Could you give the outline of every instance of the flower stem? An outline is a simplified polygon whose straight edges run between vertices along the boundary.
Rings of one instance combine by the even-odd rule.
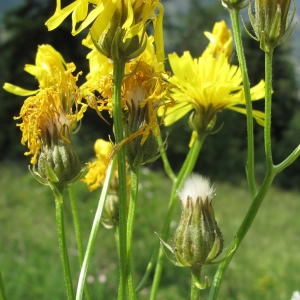
[[[6,298],[5,293],[5,289],[2,276],[1,272],[0,271],[0,300],[5,300]]]
[[[248,149],[247,154],[247,165],[246,170],[248,183],[252,198],[256,195],[257,191],[255,178],[254,157],[254,142],[253,125],[252,104],[250,90],[250,86],[245,57],[242,42],[241,36],[240,23],[239,10],[230,9],[230,14],[237,54],[242,75],[244,90],[246,106],[247,128],[247,145]]]
[[[250,207],[237,233],[235,240],[233,244],[230,248],[227,253],[231,253],[223,263],[221,263],[215,275],[213,284],[210,291],[208,300],[213,300],[217,299],[218,292],[224,275],[230,262],[239,246],[250,228],[261,205],[270,187],[275,176],[278,172],[274,166],[272,160],[271,137],[271,105],[272,83],[272,51],[271,51],[265,55],[265,89],[266,93],[265,100],[265,120],[264,133],[265,155],[266,162],[267,168],[265,177],[263,183],[258,192],[254,198]]]
[[[75,231],[76,238],[78,251],[79,263],[80,269],[82,266],[84,258],[84,254],[83,250],[81,233],[78,212],[76,197],[73,185],[68,188],[69,196],[71,204],[72,213]],[[84,288],[84,292],[86,300],[90,300],[91,299],[88,288],[87,284],[85,284]]]
[[[91,259],[92,252],[94,245],[99,226],[103,209],[103,208],[108,191],[110,182],[113,172],[116,161],[116,158],[114,158],[109,166],[107,170],[106,176],[101,193],[96,213],[94,219],[89,239],[82,266],[80,273],[77,289],[76,300],[81,300],[82,298],[87,272],[88,267]]]
[[[138,168],[131,167],[131,182],[130,201],[128,213],[127,226],[127,280],[129,299],[133,300],[136,299],[134,283],[133,275],[132,254],[132,239],[134,223],[134,219],[135,215],[137,199],[138,191],[138,172]]]
[[[54,194],[55,198],[56,210],[56,221],[58,237],[59,246],[63,269],[65,285],[66,287],[67,296],[68,300],[73,300],[74,298],[74,293],[72,284],[72,280],[70,268],[68,255],[66,241],[64,225],[63,202],[63,196],[62,194],[63,190],[58,190],[55,186],[52,190]]]
[[[200,298],[200,290],[197,288],[196,283],[198,280],[198,279],[194,273],[192,271],[191,274],[191,295],[190,299],[193,300],[199,300]]]
[[[166,151],[163,146],[162,148],[163,143],[161,135],[159,135],[157,139],[158,140],[158,144],[160,148],[161,157],[163,162],[164,168],[167,174],[172,181],[173,181],[177,178],[176,177],[171,167],[168,159],[166,153]]]
[[[203,144],[206,135],[198,137],[190,150],[180,171],[176,179],[174,180],[167,213],[165,221],[163,227],[161,237],[165,242],[168,238],[171,220],[172,220],[173,212],[175,207],[177,196],[177,191],[181,186],[184,180],[192,171],[194,167]],[[163,267],[164,259],[164,252],[160,247],[158,254],[155,272],[153,283],[150,296],[150,300],[155,300],[159,285],[161,277]],[[150,260],[150,263],[153,264]]]
[[[275,171],[270,171],[272,172],[268,172],[262,185],[256,196],[253,200],[251,205],[236,235],[234,242],[226,253],[230,254],[225,261],[220,264],[214,278],[213,284],[212,284],[209,295],[208,300],[216,300],[217,298],[221,283],[228,266],[230,262],[247,233],[250,228],[261,205],[270,187],[275,176]]]
[[[266,93],[265,98],[265,119],[264,134],[265,154],[267,167],[267,171],[273,169],[272,150],[271,145],[271,110],[272,98],[271,100],[272,94],[272,61],[273,51],[270,50],[270,52],[266,52],[265,55],[265,89]]]
[[[127,249],[126,251],[127,221],[127,194],[126,173],[126,169],[125,148],[121,147],[117,154],[118,162],[118,167],[119,211],[119,226],[120,258],[119,262],[120,266],[119,281],[118,300],[126,299],[126,278],[127,276],[126,269]],[[116,144],[120,143],[124,139],[123,130],[122,110],[121,97],[121,90],[123,75],[124,77],[125,62],[121,60],[114,60],[113,78],[114,82],[113,91],[113,112],[114,126],[115,140]]]

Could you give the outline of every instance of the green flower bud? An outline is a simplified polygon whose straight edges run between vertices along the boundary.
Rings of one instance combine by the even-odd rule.
[[[291,17],[289,19],[289,11],[291,3],[291,0],[255,0],[254,10],[256,11],[254,17],[251,12],[251,8],[249,5],[249,11],[248,11],[251,24],[255,33],[254,39],[258,40],[260,43],[260,48],[266,52],[273,51],[274,48],[279,45],[286,41],[292,33],[293,29],[288,33],[295,14],[296,8],[295,3]]]
[[[208,264],[222,253],[223,247],[223,240],[221,232],[216,222],[212,205],[212,200],[214,196],[214,190],[210,185],[209,180],[197,174],[192,174],[185,182],[183,188],[178,193],[178,194],[183,206],[183,210],[180,222],[173,239],[173,246],[174,252],[178,260],[184,262],[184,264],[191,266],[192,270],[200,270],[203,265]]]
[[[145,30],[148,23],[147,21],[143,24],[137,25],[142,18],[143,11],[146,6],[145,3],[141,2],[133,8],[131,8],[131,13],[127,5],[121,1],[120,1],[111,19],[109,28],[106,33],[98,32],[97,28],[95,28],[91,31],[94,44],[100,53],[113,60],[121,59],[126,61],[138,57],[145,50],[147,43],[147,37]],[[134,27],[134,24],[141,28],[134,34],[128,35],[130,28],[127,27]],[[132,12],[134,17],[131,21],[131,14]],[[131,26],[128,26],[131,22]]]
[[[36,171],[34,168],[34,174],[38,176],[43,179],[45,183],[55,187],[60,190],[64,189],[69,184],[78,180],[86,173],[86,168],[82,168],[78,157],[71,144],[69,140],[62,139],[59,134],[56,126],[54,123],[53,128],[53,132],[51,133],[47,130],[43,133],[42,139],[43,145],[38,160],[38,166]],[[66,131],[63,136],[67,136],[67,128],[62,128]]]
[[[230,10],[236,10],[238,11],[248,6],[250,2],[250,0],[222,0],[222,5]]]
[[[119,199],[117,193],[112,193],[110,192],[107,196],[105,203],[101,220],[104,227],[108,229],[112,228],[119,223]]]

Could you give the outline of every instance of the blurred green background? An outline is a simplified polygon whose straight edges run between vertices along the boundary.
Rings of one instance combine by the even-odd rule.
[[[18,114],[24,99],[0,90],[0,145],[1,149],[0,166],[0,269],[3,275],[9,299],[65,299],[63,282],[55,228],[54,201],[50,190],[35,183],[27,171],[28,157],[24,157],[25,147],[20,144],[21,134],[12,117]],[[300,289],[299,216],[300,159],[276,178],[274,184],[252,228],[231,264],[221,290],[220,299],[290,299],[293,291]],[[1,14],[0,41],[0,86],[7,82],[29,89],[37,88],[36,80],[22,69],[26,63],[34,64],[37,45],[48,43],[54,46],[65,58],[67,62],[75,61],[78,71],[83,71],[80,84],[89,70],[85,60],[88,50],[80,44],[87,32],[75,37],[71,36],[70,17],[55,31],[48,32],[43,23],[54,13],[55,1],[22,0],[11,10]],[[246,140],[245,116],[224,110],[218,117],[216,128],[225,123],[221,131],[207,138],[194,171],[210,177],[216,183],[217,195],[215,202],[216,214],[227,243],[231,241],[249,204],[249,199],[245,182]],[[300,121],[299,88],[300,30],[299,24],[289,41],[275,50],[274,63],[274,81],[272,137],[275,163],[280,163],[299,143]],[[215,21],[229,20],[228,13],[219,1],[197,1],[161,0],[165,6],[165,33],[166,53],[176,52],[180,55],[187,49],[195,56],[200,56],[207,44],[203,31],[211,31]],[[136,230],[136,278],[140,280],[157,239],[153,232],[159,231],[162,225],[157,221],[162,220],[167,207],[170,183],[162,172],[162,164],[159,160],[146,166],[140,188],[140,199]],[[89,272],[89,283],[95,299],[115,299],[118,268],[113,232],[101,228],[93,262]],[[99,118],[95,111],[88,109],[79,133],[72,140],[83,163],[94,157],[93,144],[98,137],[107,139],[111,132],[110,127]],[[175,268],[167,261],[159,299],[188,299],[189,270]],[[190,131],[186,118],[169,128],[163,128],[163,133],[169,132],[167,153],[175,170],[179,168],[188,150]],[[78,195],[85,243],[88,236],[98,199],[99,191],[90,194],[81,182],[75,185]],[[258,83],[263,76],[264,54],[258,48],[258,43],[243,35],[251,85]],[[264,168],[262,128],[255,124],[256,148],[256,167],[258,180],[263,178]],[[78,273],[77,259],[70,212],[66,217],[73,270]],[[208,267],[202,273],[212,278],[216,267]],[[142,291],[140,299],[146,299],[149,291],[147,287]],[[263,110],[263,102],[255,104],[255,108]],[[173,225],[179,220],[180,204]],[[243,15],[246,25],[248,19],[245,11]],[[237,63],[235,54],[231,62]],[[68,200],[65,211],[69,211]],[[69,2],[62,0],[63,6]]]

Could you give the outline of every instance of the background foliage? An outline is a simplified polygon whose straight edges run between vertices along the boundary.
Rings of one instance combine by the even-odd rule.
[[[0,182],[0,265],[6,288],[7,299],[26,300],[38,299],[49,300],[65,300],[65,291],[56,233],[54,200],[51,190],[36,183],[25,169],[15,164],[2,164]],[[220,299],[243,300],[290,300],[293,292],[299,288],[300,277],[299,268],[300,263],[299,244],[295,237],[300,236],[300,220],[298,216],[300,208],[299,195],[294,192],[284,192],[273,187],[268,194],[254,224],[230,265],[221,287]],[[158,241],[154,231],[159,232],[166,212],[171,183],[162,172],[154,172],[144,168],[141,172],[141,183],[139,187],[139,197],[134,235],[135,278],[138,284],[143,275],[154,246]],[[118,261],[113,230],[108,230],[100,226],[92,259],[87,278],[93,299],[116,299],[118,276]],[[217,220],[223,233],[226,246],[230,243],[250,203],[250,199],[245,182],[240,182],[238,187],[225,183],[217,182],[214,185],[218,194],[213,201]],[[189,298],[190,274],[188,268],[178,268],[166,260],[157,300],[180,300]],[[99,189],[91,194],[82,182],[75,183],[84,246],[86,244],[98,201]],[[73,280],[77,282],[79,269],[70,203],[66,197],[65,205],[66,231],[72,271],[75,273]],[[181,209],[179,204],[170,227],[173,235],[180,218]],[[217,266],[206,266],[201,273],[212,279]],[[139,295],[139,299],[149,299],[149,286],[146,286]],[[202,299],[205,299],[208,291],[204,291]]]

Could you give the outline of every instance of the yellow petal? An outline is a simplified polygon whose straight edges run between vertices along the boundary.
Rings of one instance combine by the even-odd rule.
[[[194,108],[189,104],[185,103],[179,103],[174,106],[175,107],[168,108],[167,113],[167,114],[164,118],[164,122],[165,126],[168,126],[174,123],[185,115],[191,110]]]
[[[265,97],[265,84],[264,80],[261,80],[259,83],[250,89],[251,97],[252,100],[257,100],[261,99]]]
[[[47,20],[45,24],[47,27],[49,31],[50,31],[58,27],[64,20],[68,15],[72,13],[80,3],[79,1],[75,1],[66,7],[61,10],[60,8],[57,9],[52,17]],[[60,2],[59,0],[58,2]]]
[[[22,96],[30,96],[35,94],[40,90],[27,90],[11,84],[9,83],[5,83],[3,87],[3,89],[10,93]]]
[[[25,71],[34,76],[37,77],[37,66],[35,65],[30,64],[26,64],[24,68]]]
[[[134,14],[131,1],[128,1],[127,3],[128,5],[127,18],[122,27],[123,29],[128,30],[131,26],[133,22],[134,16]]]
[[[95,21],[91,29],[92,36],[97,40],[103,32],[107,27],[115,11],[117,4],[119,0],[102,0],[97,6],[97,7],[92,10],[87,17],[81,24],[77,30],[72,29],[72,34],[75,35],[82,31],[82,30],[88,26],[95,20]]]
[[[154,21],[154,36],[156,47],[156,55],[159,62],[164,62],[165,58],[164,49],[163,28],[163,23],[164,7],[160,3],[156,3],[159,8],[160,12],[157,17]]]

